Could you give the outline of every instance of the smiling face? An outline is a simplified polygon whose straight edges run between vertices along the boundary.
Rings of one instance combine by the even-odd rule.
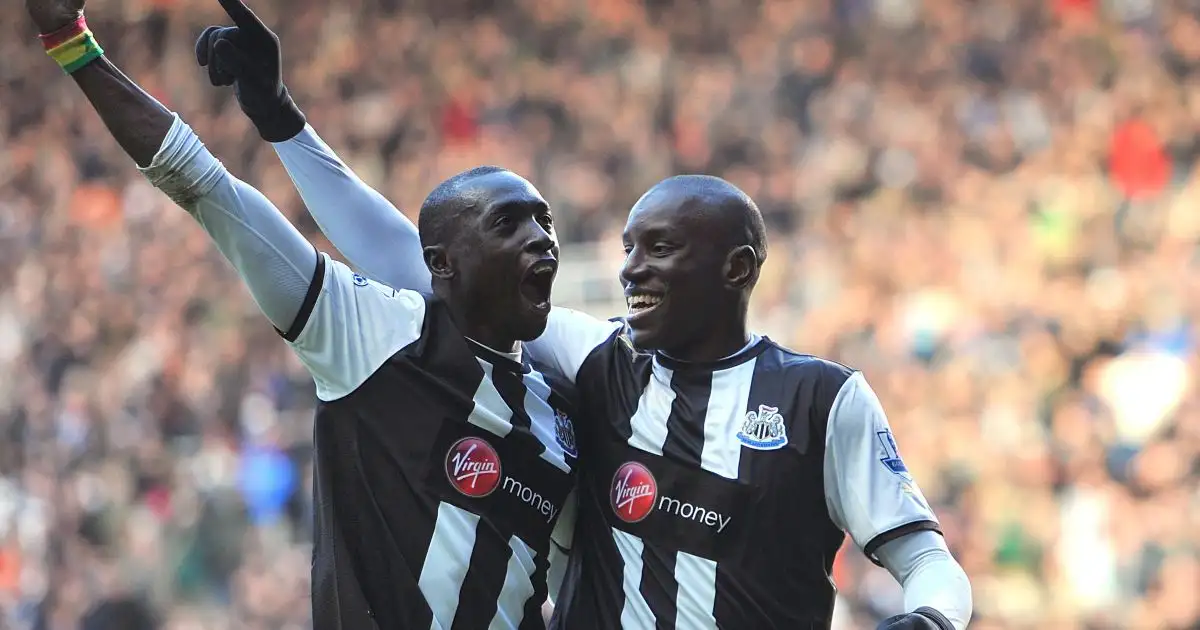
[[[621,274],[629,309],[627,318],[633,341],[639,348],[661,350],[681,359],[700,360],[720,358],[737,350],[745,341],[745,318],[748,295],[758,275],[758,256],[744,237],[738,210],[729,206],[729,197],[720,186],[715,191],[697,190],[684,179],[672,178],[650,190],[632,209],[623,236],[627,256]],[[740,194],[736,189],[721,180],[715,180]],[[707,185],[714,178],[698,180]]]
[[[496,171],[469,178],[456,186],[453,199],[460,207],[441,246],[426,246],[426,260],[435,279],[436,289],[461,321],[464,333],[487,345],[503,350],[514,341],[534,339],[544,331],[551,306],[551,288],[557,271],[559,250],[548,205],[537,190],[526,180],[508,171]]]

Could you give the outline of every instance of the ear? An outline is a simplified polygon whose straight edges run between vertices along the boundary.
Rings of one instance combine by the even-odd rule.
[[[756,252],[751,245],[743,245],[735,248],[728,254],[724,268],[724,276],[727,288],[738,290],[743,290],[753,287],[758,279],[760,269]]]
[[[454,277],[455,273],[447,249],[441,245],[431,245],[423,248],[423,257],[426,265],[430,272],[432,277],[436,279],[448,280]]]

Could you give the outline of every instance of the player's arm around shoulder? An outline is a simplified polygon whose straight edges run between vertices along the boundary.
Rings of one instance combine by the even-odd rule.
[[[525,343],[524,347],[531,360],[535,362],[539,369],[553,376],[574,384],[583,365],[596,349],[612,339],[625,324],[621,320],[604,320],[570,308],[553,307],[549,315],[546,330],[536,339]]]
[[[963,630],[970,619],[972,608],[971,587],[966,574],[950,554],[942,537],[938,520],[904,462],[880,401],[861,372],[853,372],[840,387],[831,407],[827,425],[824,463],[827,507],[835,523],[846,531],[871,560],[887,568],[904,588],[906,613],[886,620],[880,627],[890,629]]]
[[[423,295],[410,290],[396,290],[357,274],[344,264],[321,253],[308,293],[292,326],[281,333],[316,380],[318,398],[327,401],[336,400],[353,392],[394,354],[420,338],[425,318],[426,303]]]

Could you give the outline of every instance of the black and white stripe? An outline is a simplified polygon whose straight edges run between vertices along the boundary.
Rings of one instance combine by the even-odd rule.
[[[618,627],[642,630],[714,630],[718,628],[827,628],[835,592],[827,574],[844,534],[830,521],[823,484],[825,422],[834,398],[851,371],[829,362],[789,352],[765,338],[732,358],[709,364],[690,364],[636,352],[616,336],[585,359],[578,376],[586,408],[604,413],[588,425],[587,440],[596,458],[588,461],[580,495],[579,531],[572,559],[573,570],[556,614],[555,629],[602,630]],[[649,507],[617,514],[613,497],[643,496],[630,490],[629,465],[647,472],[656,487]],[[788,441],[779,445],[755,443],[755,439],[778,434],[783,423]],[[750,413],[766,420],[745,426]]]
[[[544,584],[548,561],[517,536],[509,537],[507,556],[477,543],[476,532],[480,522],[480,516],[448,503],[441,501],[429,549],[420,574],[419,585],[433,613],[431,627],[455,630],[519,628],[540,625],[540,609],[546,594]],[[497,370],[491,362],[480,358],[478,362],[484,374],[473,398],[474,407],[467,421],[503,439],[515,429],[528,431],[543,445],[542,458],[566,472],[570,471],[565,454],[554,438],[554,412],[549,403],[551,392],[542,375],[533,371],[519,375],[502,369]],[[536,623],[521,624],[532,613]]]
[[[315,627],[354,629],[375,627],[422,630],[524,630],[545,628],[539,611],[546,598],[551,530],[573,485],[574,457],[557,440],[556,425],[568,406],[543,375],[522,364],[463,338],[443,305],[430,298],[423,321],[406,340],[392,335],[390,348],[371,349],[343,360],[348,365],[338,374],[363,372],[348,395],[321,403],[316,428],[318,536],[314,551],[313,609]],[[487,445],[471,452],[497,464],[492,491],[481,496],[467,495],[447,471],[447,460],[462,442]],[[367,313],[360,321],[362,339],[371,337],[363,322],[386,322],[385,313]],[[357,285],[338,299],[362,299],[357,291],[377,291],[373,286]]]
[[[631,422],[630,446],[657,455],[661,455],[730,479],[738,479],[741,449],[737,442],[728,438],[738,429],[730,424],[742,416],[749,396],[757,358],[722,370],[687,372],[676,372],[657,361],[653,363],[652,376],[640,398]],[[621,617],[623,627],[651,627],[663,630],[717,628],[714,612],[716,597],[717,565],[715,561],[685,552],[648,547],[633,535],[614,528],[613,535],[625,566],[625,601]]]

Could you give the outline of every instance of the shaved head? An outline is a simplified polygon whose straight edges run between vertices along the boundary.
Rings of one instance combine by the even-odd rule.
[[[418,218],[418,230],[422,246],[441,245],[451,241],[458,230],[460,220],[471,209],[476,207],[480,199],[470,185],[475,180],[488,175],[510,172],[499,166],[480,166],[459,173],[443,181],[430,193],[422,204]]]
[[[650,189],[638,203],[655,201],[664,197],[672,199],[681,210],[701,215],[705,220],[713,222],[715,228],[730,248],[748,245],[753,248],[760,265],[766,260],[767,250],[765,222],[755,202],[740,188],[721,178],[707,175],[680,175],[665,179]]]

